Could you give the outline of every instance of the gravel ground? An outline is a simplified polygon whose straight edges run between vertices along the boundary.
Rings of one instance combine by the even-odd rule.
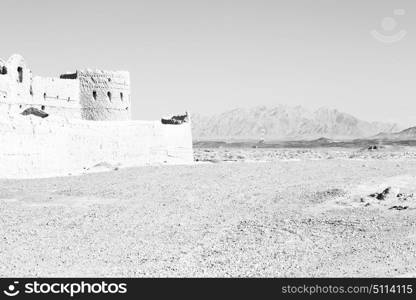
[[[62,178],[27,180],[0,180],[0,276],[222,276],[402,276],[416,273],[416,210],[413,205],[413,198],[405,200],[412,204],[402,210],[393,209],[366,195],[380,191],[383,184],[398,183],[405,176],[405,184],[416,186],[416,159],[361,160],[328,159],[321,160],[215,163],[201,163],[191,166],[167,166],[134,168]]]
[[[317,159],[381,159],[385,160],[396,159],[416,159],[416,148],[404,146],[383,146],[376,150],[349,148],[290,148],[237,148],[200,148],[198,147],[194,149],[195,161],[217,162],[224,161],[271,161]]]

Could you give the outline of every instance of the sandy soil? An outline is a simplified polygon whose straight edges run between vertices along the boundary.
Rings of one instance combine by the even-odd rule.
[[[336,147],[326,148],[242,148],[194,148],[194,156],[196,161],[218,162],[221,161],[243,161],[247,162],[258,161],[280,161],[284,160],[337,159],[381,159],[385,160],[394,159],[416,159],[416,148],[405,146],[381,146],[381,149],[373,150],[369,150],[366,148],[359,149],[355,147],[353,148],[340,148]]]
[[[416,202],[412,194],[416,186],[416,159],[337,159],[319,160],[215,163],[202,163],[191,166],[168,166],[133,168],[71,177],[29,180],[0,180],[0,276],[336,276],[410,276],[416,274]],[[387,187],[391,188],[382,200],[376,198]]]

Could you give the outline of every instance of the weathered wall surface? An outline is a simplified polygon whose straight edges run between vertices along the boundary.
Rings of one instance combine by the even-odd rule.
[[[5,71],[0,73],[0,103],[7,104],[16,104],[13,107],[31,98],[30,92],[30,88],[32,79],[32,75],[31,71],[27,68],[24,60],[21,56],[17,55],[13,55],[5,62],[0,60],[0,68]]]
[[[7,73],[0,75],[0,81],[3,81],[2,87],[3,85],[7,91],[7,94],[4,100],[15,103],[23,102],[25,99],[30,98],[30,87],[32,79],[32,72],[26,66],[24,59],[19,55],[15,54],[10,57],[5,64],[5,66],[7,69]]]
[[[109,122],[74,120],[69,121],[62,118],[49,118],[43,119],[32,116],[18,116],[0,122],[0,178],[24,178],[62,176],[81,173],[85,170],[103,162],[123,167],[156,164],[185,164],[193,162],[192,140],[190,124],[186,123],[181,125],[163,125],[157,121],[131,121]]]
[[[77,71],[77,77],[80,82],[80,101],[82,108],[82,118],[88,120],[131,120],[130,86],[130,82],[129,73],[121,71],[116,72],[104,71]]]
[[[14,55],[6,62],[0,60],[0,67],[2,71],[0,73],[0,113],[5,114],[17,114],[29,107],[34,107],[45,111],[50,114],[70,118],[81,119],[81,107],[79,101],[79,97],[80,85],[79,80],[65,80],[57,78],[32,77],[32,72],[27,68],[24,59],[19,55]]]
[[[81,108],[79,100],[79,80],[66,80],[57,78],[37,77],[37,76],[33,78],[32,85],[32,93],[33,97],[27,106],[32,106],[43,110],[51,115],[60,116],[71,119],[81,119]]]

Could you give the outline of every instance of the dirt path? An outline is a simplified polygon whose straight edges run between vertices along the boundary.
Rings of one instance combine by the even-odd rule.
[[[339,160],[334,159],[259,163],[220,163],[189,166],[145,167],[73,177],[31,180],[0,180],[0,276],[397,276],[416,273],[416,258],[414,252],[416,240],[416,209],[390,210],[380,206],[348,205],[347,201],[353,201],[351,191],[364,183],[385,182],[398,176],[416,176],[416,160]]]

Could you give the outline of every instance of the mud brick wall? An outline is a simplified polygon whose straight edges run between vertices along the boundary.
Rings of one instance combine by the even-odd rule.
[[[130,81],[129,74],[128,72],[89,71],[77,71],[77,77],[80,82],[80,104],[82,108],[82,119],[89,120],[127,120],[131,119]]]
[[[25,116],[18,115],[5,119],[0,119],[0,172],[0,178],[29,178],[74,175],[103,162],[124,167],[160,164],[188,164],[193,163],[192,137],[190,123],[185,123],[181,125],[164,125],[157,121],[123,121],[117,122],[74,120],[53,117],[44,119],[34,116]]]

